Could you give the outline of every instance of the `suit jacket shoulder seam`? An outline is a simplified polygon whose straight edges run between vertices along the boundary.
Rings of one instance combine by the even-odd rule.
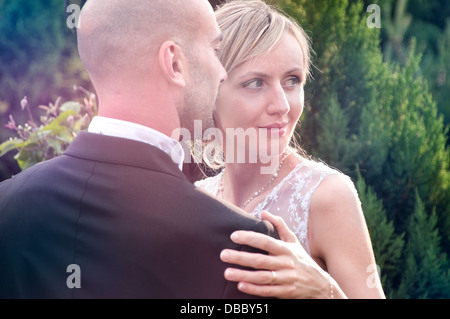
[[[95,160],[94,162],[93,160],[91,169],[89,175],[84,183],[83,188],[82,195],[81,195],[79,200],[78,215],[76,223],[76,227],[74,237],[73,260],[72,264],[76,264],[77,260],[78,237],[79,226],[83,208],[83,201],[86,194],[87,188],[90,180],[93,175],[93,174],[96,164]],[[72,299],[74,298],[74,294],[76,290],[77,289],[72,289]]]

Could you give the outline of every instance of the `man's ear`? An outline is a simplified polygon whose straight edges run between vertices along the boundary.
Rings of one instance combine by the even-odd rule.
[[[185,87],[186,83],[186,69],[187,61],[185,56],[182,51],[180,46],[173,41],[167,41],[162,44],[159,53],[159,61],[162,72],[166,79],[171,82],[178,86]]]

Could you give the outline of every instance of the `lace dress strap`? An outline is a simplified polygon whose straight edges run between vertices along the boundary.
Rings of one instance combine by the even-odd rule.
[[[315,191],[325,178],[333,174],[343,174],[338,171],[322,163],[310,160],[304,159],[284,178],[280,181],[264,199],[256,207],[251,214],[256,217],[260,218],[263,210],[268,211],[273,214],[282,217],[288,226],[295,234],[308,253],[310,253],[308,238],[308,222],[311,199]],[[222,173],[196,183],[196,185],[202,188],[213,195],[217,195]]]

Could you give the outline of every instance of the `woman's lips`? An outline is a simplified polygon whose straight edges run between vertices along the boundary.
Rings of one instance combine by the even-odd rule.
[[[285,134],[286,132],[287,127],[287,123],[275,123],[270,125],[259,127],[262,129],[267,129],[267,133],[273,136],[281,136]]]

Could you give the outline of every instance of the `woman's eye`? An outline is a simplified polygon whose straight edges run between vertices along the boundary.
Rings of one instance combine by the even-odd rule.
[[[300,77],[294,76],[287,79],[284,84],[285,87],[291,87],[291,88],[296,86],[301,83]]]
[[[263,87],[264,81],[260,79],[256,79],[244,83],[243,86],[243,87],[251,89],[258,89],[262,87]]]

